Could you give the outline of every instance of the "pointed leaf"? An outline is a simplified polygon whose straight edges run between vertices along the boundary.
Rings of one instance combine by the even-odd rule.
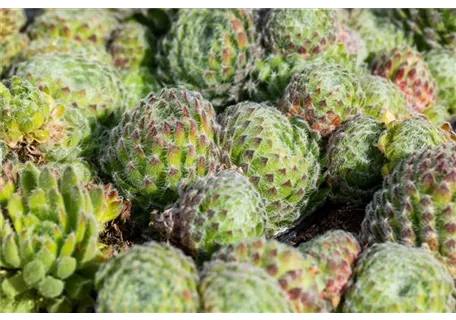
[[[47,220],[47,215],[49,211],[49,209],[46,202],[46,195],[43,189],[34,189],[36,190],[32,191],[30,196],[28,199],[28,205],[30,212],[43,221],[43,220]]]
[[[84,202],[85,200],[81,190],[77,187],[73,187],[69,193],[64,193],[63,195],[68,223],[66,231],[67,233],[78,229],[78,225],[77,225],[80,214],[84,211]]]
[[[23,229],[21,232],[21,233],[27,230],[32,230],[36,228],[34,227],[39,227],[40,223],[40,221],[37,216],[30,214],[25,215],[27,216],[23,216],[22,221],[23,225]]]
[[[42,264],[47,274],[51,268],[54,264],[56,260],[57,252],[57,247],[55,243],[51,239],[47,238],[43,241],[41,248],[37,254],[35,259],[39,260]]]
[[[6,219],[5,218],[1,212],[0,213],[0,239],[5,237],[11,233],[13,233],[14,232],[10,225],[8,220]]]
[[[10,197],[10,198],[7,205],[9,215],[12,222],[17,233],[21,232],[23,227],[22,222],[22,218],[24,214],[25,210],[24,206],[22,202],[22,198],[19,194],[15,194]]]
[[[65,279],[69,277],[75,272],[77,265],[76,259],[72,257],[63,257],[58,259],[55,270],[54,274],[57,278],[61,279]]]
[[[83,192],[84,198],[84,211],[88,213],[93,213],[94,210],[93,207],[90,195],[86,188],[81,192]]]
[[[76,237],[74,233],[70,233],[65,240],[60,252],[59,256],[60,258],[70,256],[72,255],[75,249],[76,245]]]
[[[21,259],[19,250],[18,245],[16,241],[16,235],[14,234],[10,234],[4,239],[2,239],[2,256],[3,260],[11,266],[15,268],[19,268],[21,265]]]
[[[65,229],[68,234],[71,230],[76,230],[76,224],[78,220],[78,216],[80,213],[85,211],[85,201],[81,188],[80,190],[79,182],[78,178],[73,168],[70,166],[65,169],[63,176],[61,180],[61,192],[63,196],[66,212],[68,219],[68,224]]]
[[[45,168],[41,173],[39,179],[39,187],[45,191],[48,192],[53,189],[58,189],[58,185],[56,179],[49,168]]]
[[[57,248],[60,248],[64,243],[65,239],[65,234],[63,234],[62,229],[58,226],[54,224],[53,233],[54,237],[54,241],[56,244]],[[57,250],[57,255],[58,253],[58,249]]]
[[[78,244],[82,242],[83,241],[87,226],[87,215],[82,213],[82,214],[79,215],[79,219],[77,224],[76,235],[76,243]]]
[[[105,202],[103,189],[101,188],[97,188],[90,190],[90,196],[93,208],[93,212],[96,218],[98,219],[101,217],[101,213],[103,209],[104,203]]]
[[[63,175],[61,179],[61,189],[62,194],[69,194],[74,187],[78,187],[79,185],[79,181],[77,176],[74,170],[71,166],[68,166],[64,171]]]
[[[52,221],[61,226],[61,229],[64,230],[66,229],[67,220],[66,219],[65,208],[63,198],[61,194],[55,189],[53,189],[48,192],[47,196],[48,200],[49,211],[48,215],[48,219]],[[64,219],[62,220],[61,218],[63,215]]]
[[[77,253],[77,257],[76,257],[78,261],[80,266],[94,259],[98,252],[98,233],[97,222],[93,216],[87,216],[86,231],[84,235],[84,238],[80,245],[79,244],[80,249]]]
[[[22,191],[24,195],[24,197],[28,197],[31,192],[36,188],[38,187],[38,183],[40,172],[33,164],[29,162],[24,169],[22,173],[21,179],[21,183]]]
[[[92,261],[96,256],[98,252],[97,240],[95,239],[90,239],[85,246],[84,249],[79,256],[80,257],[79,261],[81,265],[83,265],[88,262]]]
[[[33,247],[33,239],[32,239],[28,237],[22,238],[24,237],[20,237],[19,240],[19,245],[21,252],[22,259],[25,261],[29,261],[33,259],[34,259],[36,252]]]

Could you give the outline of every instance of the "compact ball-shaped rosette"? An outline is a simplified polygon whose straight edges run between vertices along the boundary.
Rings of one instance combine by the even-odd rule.
[[[265,202],[268,218],[265,233],[269,236],[276,236],[294,226],[299,219],[307,214],[306,207],[311,194],[316,191],[320,173],[320,169],[318,160],[319,152],[317,135],[310,131],[306,123],[298,118],[288,119],[277,109],[269,105],[250,102],[244,102],[228,108],[220,117],[222,127],[221,146],[230,158],[233,164],[239,167],[257,189]]]
[[[162,232],[169,241],[191,255],[201,259],[207,258],[216,250],[223,246],[246,239],[257,238],[263,236],[267,220],[266,211],[261,196],[252,183],[243,174],[230,170],[224,170],[212,176],[207,176],[199,179],[193,184],[179,190],[179,198],[173,206],[164,212],[153,215],[152,226]]]
[[[196,267],[193,261],[179,250],[169,245],[151,242],[146,244],[135,246],[117,256],[101,266],[95,277],[95,283],[98,294],[96,306],[96,311],[102,313],[159,313],[163,312],[174,313],[184,313],[197,312],[200,307],[200,299],[198,293],[198,275]]]
[[[425,59],[433,76],[434,76],[437,84],[439,102],[443,104],[447,108],[451,115],[456,113],[456,48],[450,49],[449,47],[444,49],[435,49],[430,51],[425,54]]]
[[[12,35],[19,32],[22,27],[26,24],[27,18],[24,9],[14,8],[2,8],[0,11],[0,24],[2,28],[0,32],[0,42],[2,42],[5,37]]]
[[[197,178],[215,173],[220,157],[219,148],[217,144],[220,130],[215,118],[215,112],[210,102],[204,98],[200,93],[183,89],[163,89],[156,94],[152,94],[140,101],[136,107],[125,113],[117,126],[113,128],[109,135],[109,142],[106,146],[101,162],[105,172],[112,177],[113,181],[123,192],[130,199],[145,207],[163,208],[178,199],[178,186],[194,183]]]
[[[113,39],[109,47],[109,51],[112,56],[113,61],[117,68],[123,70],[131,70],[140,67],[140,66],[151,67],[156,64],[155,60],[157,41],[151,31],[147,26],[135,21],[128,21],[117,28],[112,37]]]
[[[227,262],[247,263],[260,268],[264,270],[277,281],[294,305],[297,312],[330,312],[333,308],[331,295],[326,291],[326,282],[318,263],[318,260],[309,254],[303,253],[293,247],[275,240],[267,240],[262,238],[258,239],[249,239],[232,244],[221,249],[213,255],[212,261],[221,260]]]
[[[342,312],[364,312],[377,313],[392,312],[397,313],[418,312],[454,312],[455,302],[455,291],[453,280],[445,267],[425,248],[411,248],[395,243],[388,242],[381,244],[377,244],[365,251],[358,262],[349,287],[344,296]]]
[[[94,43],[104,45],[109,41],[111,33],[115,30],[118,23],[113,13],[104,9],[56,9],[54,10],[49,10],[38,16],[28,29],[31,39],[47,39],[64,38],[73,40],[84,43]]]
[[[436,103],[437,97],[437,87],[435,79],[430,70],[421,53],[410,47],[405,45],[401,45],[392,49],[392,50],[380,53],[377,56],[371,63],[371,70],[373,75],[377,75],[388,79],[395,83],[406,95],[408,105],[410,109],[418,112],[422,112]]]
[[[412,111],[408,106],[406,96],[403,91],[388,79],[378,76],[367,75],[360,80],[362,89],[365,95],[365,100],[362,109],[363,115],[370,116],[381,122],[387,123],[395,119],[403,119],[409,116]]]
[[[367,50],[369,55],[367,60],[371,60],[378,52],[382,52],[387,50],[391,50],[395,47],[410,42],[405,33],[402,29],[389,22],[386,18],[375,15],[373,11],[362,9],[354,9],[349,12],[347,25],[353,30],[365,41]]]
[[[449,142],[441,146],[420,150],[399,163],[393,171],[384,179],[383,188],[375,193],[372,202],[366,207],[366,213],[362,226],[362,236],[365,242],[372,243],[389,241],[396,242],[410,246],[423,246],[432,251],[437,258],[445,263],[454,277],[456,277],[456,207],[455,203],[456,189],[456,143]]]
[[[456,137],[447,123],[440,127],[430,122],[427,118],[420,115],[414,115],[406,119],[393,121],[386,125],[386,129],[379,139],[377,146],[384,154],[388,162],[383,169],[383,173],[386,174],[392,170],[400,161],[405,159],[420,149],[442,145],[451,141],[456,141]]]
[[[163,41],[161,47],[161,55],[160,72],[161,76],[166,83],[181,85],[191,90],[198,90],[217,107],[224,107],[230,102],[237,102],[240,98],[241,89],[249,71],[260,51],[257,47],[255,37],[255,27],[251,10],[247,9],[182,9],[168,34]]]
[[[99,121],[106,123],[112,122],[113,118],[118,118],[123,109],[124,103],[125,89],[120,79],[119,73],[115,70],[113,66],[105,64],[95,60],[91,60],[81,55],[73,55],[70,53],[60,54],[37,55],[28,60],[18,64],[14,71],[16,75],[25,79],[46,92],[54,98],[57,102],[62,104],[69,108],[79,108],[84,115],[92,120],[92,122]]]
[[[329,62],[322,60],[318,60],[313,63],[309,63],[300,73],[294,75],[286,88],[282,99],[279,103],[280,108],[289,118],[296,115],[303,118],[309,125],[314,130],[318,132],[323,136],[327,136],[340,126],[342,122],[355,115],[361,113],[361,108],[364,103],[364,94],[361,88],[359,79],[356,75],[337,63]]]
[[[266,12],[261,29],[264,44],[267,50],[272,53],[278,53],[284,56],[293,53],[298,53],[304,58],[310,58],[324,52],[336,44],[337,23],[336,16],[336,11],[332,9],[271,9]]]
[[[411,8],[407,9],[399,8],[395,9],[375,10],[376,14],[387,17],[389,23],[395,25],[404,30],[408,37],[412,39],[414,43],[420,51],[426,51],[435,48],[456,48],[456,8]]]
[[[384,125],[375,119],[361,115],[358,115],[344,122],[330,137],[326,149],[327,182],[331,189],[331,198],[335,201],[343,202],[350,201],[369,202],[374,192],[381,187],[382,179],[382,168],[386,161],[385,157],[377,147],[378,141],[385,129]]]
[[[356,260],[361,252],[361,247],[357,240],[351,233],[340,230],[331,230],[307,242],[300,244],[298,248],[302,253],[310,255],[316,259],[321,272],[318,276],[323,278],[326,285],[325,290],[334,308],[337,308],[346,289],[354,270]]]
[[[246,263],[232,262],[225,262],[218,260],[206,264],[201,274],[201,282],[199,287],[204,313],[236,313],[240,312],[257,313],[291,313],[296,312],[293,303],[282,289],[277,281],[264,270]]]

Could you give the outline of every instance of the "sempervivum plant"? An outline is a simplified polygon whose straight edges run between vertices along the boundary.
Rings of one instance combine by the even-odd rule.
[[[323,277],[326,285],[326,291],[334,308],[337,308],[341,300],[342,295],[347,287],[350,278],[353,272],[356,260],[361,252],[360,244],[352,234],[341,230],[330,230],[324,234],[300,245],[299,250],[305,254],[311,255],[318,261],[318,265],[321,271],[318,277]]]
[[[365,42],[369,56],[369,60],[373,56],[380,52],[391,50],[395,47],[409,42],[406,38],[404,31],[394,26],[386,19],[375,16],[371,10],[361,9],[352,9],[349,14],[348,23],[349,27],[356,31]]]
[[[50,168],[38,169],[30,163],[22,171],[17,191],[7,199],[7,203],[2,208],[0,219],[0,231],[1,247],[0,262],[4,275],[1,288],[2,294],[15,301],[20,300],[32,294],[36,305],[36,311],[40,308],[45,308],[49,311],[69,311],[76,306],[82,310],[91,305],[91,294],[95,269],[100,259],[100,253],[98,247],[98,234],[102,227],[103,223],[116,217],[112,212],[113,207],[106,203],[105,190],[101,187],[87,188],[82,184],[74,169],[70,166],[56,173]]]
[[[28,29],[31,39],[46,38],[63,38],[72,39],[77,41],[95,43],[104,45],[109,39],[111,33],[116,27],[118,23],[113,14],[107,10],[101,9],[57,9],[55,10],[49,10],[37,17],[32,25]]]
[[[378,76],[367,75],[361,79],[361,85],[365,95],[365,101],[362,108],[363,114],[373,117],[379,121],[387,123],[395,119],[402,119],[408,116],[412,111],[408,106],[405,94],[392,82],[382,77]]]
[[[198,283],[198,275],[194,262],[179,250],[169,245],[152,242],[144,245],[136,246],[121,254],[104,264],[96,274],[95,283],[98,294],[96,310],[102,313],[153,313],[166,312],[170,313],[185,312],[198,312],[200,303],[197,287]]]
[[[201,276],[201,282],[199,287],[204,313],[291,313],[296,312],[294,306],[277,281],[264,270],[246,263],[214,261],[204,266]]]
[[[240,167],[256,188],[264,199],[268,216],[268,222],[266,226],[266,232],[268,236],[275,236],[291,228],[301,216],[300,210],[305,210],[311,193],[315,192],[320,173],[318,159],[319,153],[317,138],[308,128],[305,122],[295,117],[290,121],[277,109],[269,105],[250,102],[243,102],[228,108],[221,116],[221,124],[223,128],[221,143],[222,147],[228,154],[234,165]],[[306,211],[301,215],[306,215]]]
[[[82,153],[84,142],[90,132],[89,125],[78,109],[66,108],[57,104],[53,98],[27,81],[14,76],[0,85],[0,112],[3,116],[0,120],[0,137],[18,156],[21,160],[32,160],[36,162],[51,161],[64,161],[78,157]]]
[[[436,81],[422,55],[414,49],[405,45],[394,47],[391,51],[386,51],[377,55],[372,62],[371,67],[372,74],[380,76],[389,79],[397,85],[406,95],[408,104],[411,109],[421,113],[427,108],[431,107],[436,101],[437,97],[437,88]]]
[[[418,151],[403,161],[384,179],[383,188],[375,194],[373,200],[366,209],[366,215],[362,224],[362,235],[364,240],[370,243],[390,241],[397,242],[410,246],[425,246],[449,267],[451,274],[456,278],[456,248],[454,244],[456,236],[456,209],[454,205],[454,201],[456,194],[456,144],[451,142],[441,146]]]
[[[440,99],[440,103],[444,104],[451,113],[456,113],[456,48],[452,49],[437,49],[429,51],[425,56],[425,60],[428,64],[430,70],[433,76],[435,77],[438,88],[438,98]]]
[[[140,66],[151,66],[155,63],[154,58],[156,51],[156,40],[152,32],[145,26],[138,22],[130,21],[120,25],[113,35],[113,39],[110,45],[109,50],[113,58],[114,63],[119,69],[130,70]]]
[[[317,55],[327,50],[336,43],[337,23],[335,10],[329,9],[271,9],[266,12],[263,18],[261,29],[264,45],[268,51],[272,53],[281,54],[285,56],[291,53],[298,53],[304,57],[307,58]]]
[[[454,312],[455,300],[453,296],[456,292],[451,276],[445,266],[432,256],[429,251],[423,248],[411,248],[395,243],[376,244],[364,253],[357,265],[343,304],[343,311],[351,313],[356,312],[380,313],[387,312],[418,313],[429,312]]]
[[[155,207],[162,208],[176,200],[178,196],[178,185],[194,183],[198,177],[214,173],[219,162],[220,152],[217,144],[220,130],[215,118],[215,112],[210,102],[203,98],[200,93],[183,89],[168,88],[162,90],[155,95],[151,94],[140,102],[135,108],[125,113],[119,123],[110,133],[108,142],[101,160],[105,172],[112,177],[113,181],[124,193],[128,198],[134,200],[145,207]]]
[[[9,9],[3,7],[0,11],[0,23],[1,27],[0,34],[0,43],[6,37],[18,33],[22,27],[26,22],[26,17],[24,9],[13,8]]]
[[[113,40],[109,48],[111,54],[116,68],[120,71],[122,80],[126,90],[127,96],[126,105],[128,109],[135,107],[139,100],[146,97],[149,93],[158,91],[160,87],[158,81],[152,71],[152,69],[156,64],[155,58],[156,52],[156,40],[150,29],[138,22],[130,21],[119,26],[113,36]]]
[[[388,162],[384,169],[384,173],[391,171],[400,161],[406,158],[416,151],[423,148],[442,145],[452,140],[456,141],[456,136],[452,133],[448,123],[440,127],[432,123],[422,116],[416,115],[407,119],[394,121],[389,123],[386,130],[379,139],[378,143],[378,147],[384,154]]]
[[[331,310],[331,304],[328,300],[329,296],[325,293],[326,288],[324,280],[320,275],[321,271],[315,258],[307,254],[303,254],[297,249],[275,240],[254,239],[250,239],[233,244],[221,249],[213,255],[213,260],[221,260],[227,262],[234,262],[247,263],[265,270],[271,276],[275,278],[293,303],[297,312],[327,312]]]
[[[251,11],[247,9],[183,9],[178,12],[178,17],[162,44],[162,70],[161,74],[166,82],[184,86],[191,90],[201,91],[216,107],[223,106],[230,102],[238,100],[243,83],[257,55],[257,51],[255,43],[255,28]]]
[[[114,67],[103,64],[97,61],[91,61],[82,56],[74,56],[70,54],[50,54],[48,55],[38,55],[29,60],[20,63],[15,71],[17,75],[29,81],[51,95],[57,102],[63,104],[68,107],[79,108],[83,114],[89,117],[95,117],[99,120],[105,122],[110,121],[112,116],[117,116],[123,106],[124,90],[118,74]]]
[[[293,77],[285,90],[280,106],[284,113],[290,117],[294,115],[298,115],[308,122],[311,128],[317,131],[323,136],[327,136],[333,132],[342,122],[359,113],[364,101],[364,95],[358,79],[355,74],[347,70],[342,66],[336,63],[321,61],[317,61],[306,66],[302,71]]]
[[[261,198],[258,192],[248,179],[240,173],[233,171],[223,171],[213,176],[203,177],[194,184],[180,190],[180,196],[177,202],[169,209],[155,218],[154,227],[161,229],[172,243],[183,248],[188,254],[205,258],[221,247],[244,239],[261,237],[264,232],[266,221],[266,212]]]
[[[0,138],[4,141],[14,143],[21,140],[24,135],[30,134],[36,139],[46,135],[41,128],[45,123],[48,117],[50,117],[51,113],[56,106],[55,101],[48,95],[32,85],[27,81],[24,81],[20,78],[14,76],[11,80],[0,84],[0,103],[2,118],[2,124],[0,128]]]
[[[403,9],[399,9],[376,10],[377,14],[388,17],[393,23],[404,29],[413,40],[420,50],[427,50],[432,48],[449,47],[456,48],[456,8],[450,8],[420,9],[415,8]]]
[[[373,118],[360,115],[352,118],[343,123],[331,136],[328,142],[326,156],[327,178],[327,182],[331,188],[331,196],[334,200],[341,201],[358,201],[369,200],[374,192],[380,187],[382,180],[382,176],[381,171],[386,159],[377,146],[378,141],[384,130],[384,126]]]

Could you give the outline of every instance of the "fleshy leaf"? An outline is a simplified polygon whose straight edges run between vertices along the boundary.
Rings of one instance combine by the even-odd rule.
[[[60,280],[54,278],[50,276],[48,276],[43,280],[41,281],[38,287],[40,294],[47,298],[54,298],[58,296],[63,292],[64,286],[64,282]]]
[[[23,277],[24,281],[28,286],[32,286],[43,280],[46,274],[45,275],[45,270],[41,262],[37,260],[35,260],[26,264],[23,269]]]

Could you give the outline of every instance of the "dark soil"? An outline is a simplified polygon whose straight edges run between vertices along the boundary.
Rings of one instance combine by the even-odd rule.
[[[295,246],[307,241],[332,229],[341,229],[353,233],[356,237],[360,231],[361,224],[364,217],[365,205],[353,204],[338,204],[327,202],[324,206],[319,209],[311,216],[307,218],[291,231],[286,234],[279,237],[279,240]]]

